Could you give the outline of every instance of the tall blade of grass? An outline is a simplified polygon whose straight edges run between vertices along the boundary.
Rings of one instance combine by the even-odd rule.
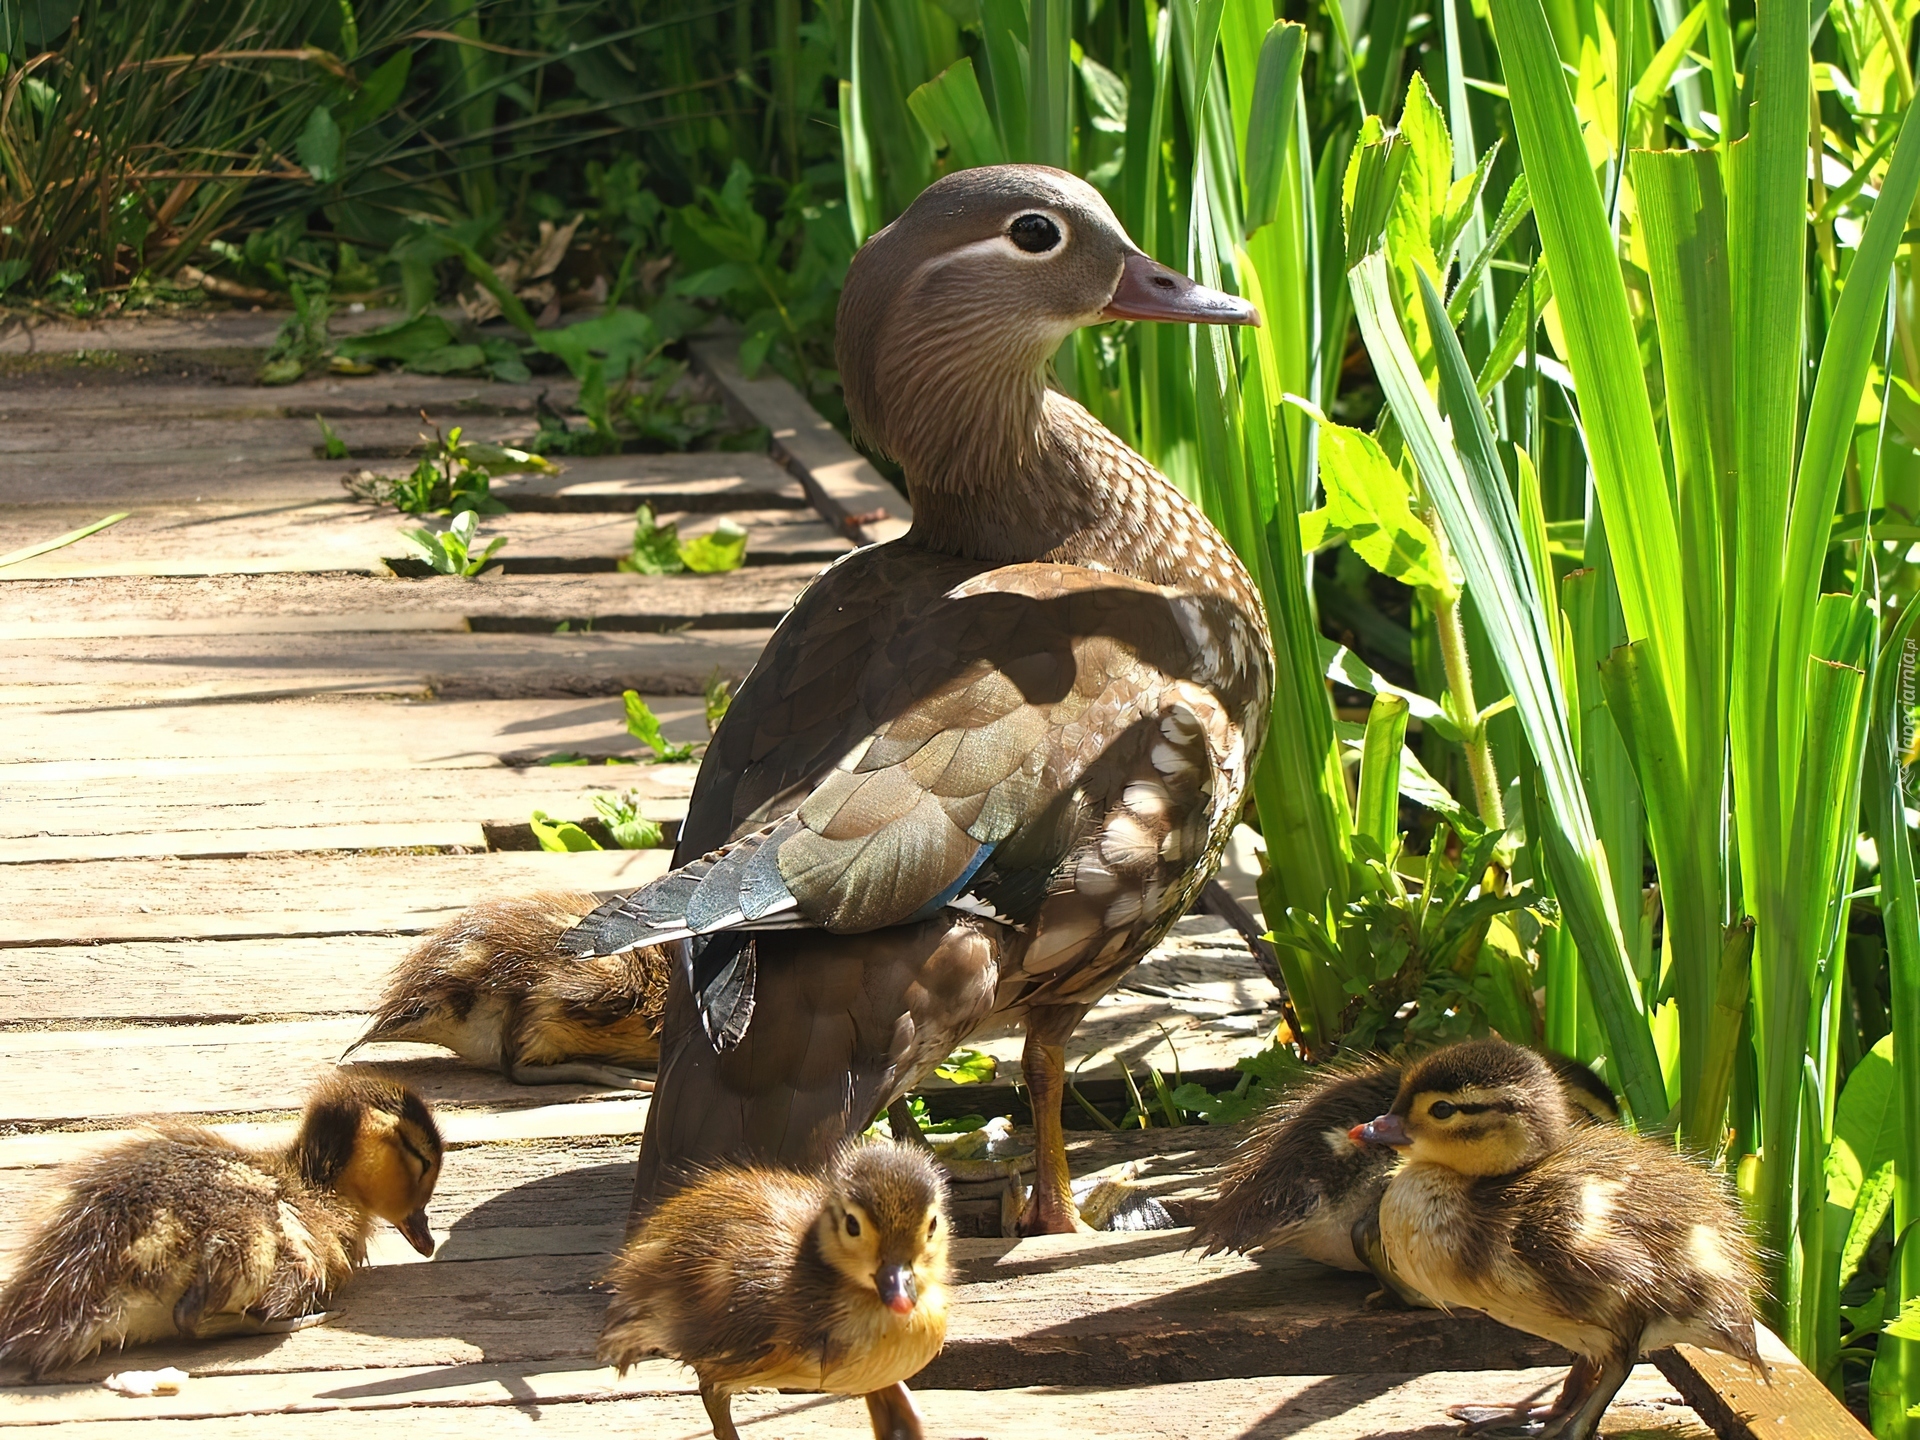
[[[861,244],[883,224],[878,181],[868,140],[863,101],[865,75],[863,18],[873,0],[850,0],[850,36],[846,78],[840,81],[838,87],[846,202],[855,245]]]
[[[1726,213],[1717,158],[1707,151],[1637,151],[1630,164],[1652,284],[1673,454],[1681,557],[1687,597],[1688,688],[1683,729],[1675,730],[1651,714],[1638,662],[1623,665],[1617,699],[1637,712],[1636,758],[1649,813],[1667,920],[1666,946],[1680,1018],[1681,1129],[1687,1143],[1709,1154],[1719,1146],[1738,1029],[1716,1010],[1725,920],[1725,869],[1721,831],[1727,664],[1724,521],[1731,516],[1734,461],[1733,324]]]
[[[934,78],[915,89],[908,97],[908,107],[938,145],[945,145],[954,168],[967,168],[1004,163],[1004,153],[969,58],[963,58]]]
[[[1010,157],[1023,161],[1033,158],[1030,151],[1028,17],[1021,0],[981,0],[981,28],[994,109],[1004,150]]]
[[[1547,810],[1545,844],[1557,894],[1580,952],[1619,1083],[1640,1125],[1659,1124],[1668,1111],[1664,1083],[1615,906],[1606,856],[1599,845],[1571,741],[1555,650],[1519,532],[1519,521],[1487,420],[1440,297],[1420,271],[1422,297],[1434,336],[1442,395],[1454,427],[1451,441],[1395,314],[1386,256],[1375,250],[1350,271],[1356,315],[1382,387],[1461,563],[1535,759]]]
[[[1917,901],[1914,859],[1904,811],[1910,803],[1903,758],[1920,645],[1913,634],[1920,607],[1910,602],[1888,637],[1879,663],[1865,786],[1867,818],[1879,857],[1880,911],[1887,942],[1894,1050],[1894,1077],[1901,1126],[1894,1162],[1893,1233],[1900,1243],[1886,1283],[1887,1313],[1897,1314],[1920,1294],[1920,1246],[1913,1241],[1920,1215],[1920,905]],[[1870,1401],[1875,1434],[1907,1440],[1920,1438],[1920,1421],[1907,1416],[1909,1408],[1920,1403],[1920,1341],[1880,1335],[1870,1382]]]
[[[1070,0],[1029,0],[1028,49],[1027,157],[1032,161],[1065,169],[1070,166],[1071,112],[1073,73],[1070,50]]]
[[[1685,612],[1676,532],[1648,395],[1638,365],[1638,350],[1607,213],[1594,179],[1551,30],[1539,0],[1489,0],[1517,135],[1545,253],[1551,270],[1600,502],[1605,514],[1629,635],[1648,640],[1669,704],[1681,705]]]
[[[1894,260],[1903,241],[1906,219],[1920,190],[1920,125],[1911,124],[1911,107],[1900,125],[1900,138],[1864,231],[1826,335],[1807,418],[1789,519],[1777,649],[1786,674],[1809,651],[1814,613],[1846,457],[1852,448],[1855,425],[1874,347],[1884,320],[1884,304]]]
[[[1249,99],[1244,164],[1246,233],[1250,235],[1274,219],[1289,179],[1287,162],[1294,130],[1299,81],[1306,49],[1306,30],[1297,24],[1275,22],[1261,41]]]
[[[1398,696],[1382,693],[1373,700],[1365,730],[1355,821],[1356,832],[1372,839],[1388,855],[1400,834],[1398,807],[1402,748],[1408,720],[1408,701]]]

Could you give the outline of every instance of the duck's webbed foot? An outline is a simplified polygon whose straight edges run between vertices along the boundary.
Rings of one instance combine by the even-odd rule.
[[[509,1064],[506,1072],[509,1080],[522,1085],[577,1084],[647,1093],[654,1089],[654,1074],[603,1063],[579,1061],[536,1064],[514,1061]]]
[[[1447,1408],[1450,1417],[1463,1423],[1462,1435],[1514,1434],[1541,1437],[1554,1436],[1566,1440],[1576,1434],[1592,1435],[1592,1429],[1580,1433],[1565,1428],[1575,1410],[1595,1393],[1602,1377],[1600,1364],[1585,1357],[1577,1357],[1561,1388],[1561,1394],[1548,1406],[1537,1403],[1552,1387],[1552,1383],[1541,1386],[1518,1401],[1502,1405],[1462,1404]],[[1594,1425],[1625,1377],[1625,1372],[1608,1390],[1591,1417]]]
[[[869,1411],[875,1440],[924,1440],[924,1421],[905,1383],[897,1383],[884,1389],[869,1393],[864,1397]]]

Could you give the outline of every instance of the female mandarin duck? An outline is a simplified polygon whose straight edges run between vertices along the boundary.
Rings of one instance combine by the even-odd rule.
[[[1049,360],[1074,329],[1112,319],[1257,324],[1252,306],[1174,273],[1135,248],[1093,187],[1053,168],[1008,165],[955,173],[935,183],[853,259],[838,312],[838,357],[850,415],[867,442],[903,466],[915,511],[908,535],[846,556],[805,591],[736,697],[702,764],[670,875],[593,913],[560,942],[580,957],[676,943],[656,1092],[639,1160],[635,1220],[699,1168],[723,1162],[818,1167],[989,1017],[1021,1018],[1041,1169],[1020,1228],[1044,1234],[1076,1228],[1061,1123],[1065,1042],[1082,1016],[1168,931],[1215,869],[1265,727],[1273,665],[1263,604],[1248,574],[1204,515],[1140,457],[1047,381]]]

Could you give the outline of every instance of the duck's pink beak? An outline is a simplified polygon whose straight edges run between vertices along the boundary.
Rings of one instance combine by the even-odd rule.
[[[1118,285],[1103,314],[1105,318],[1213,324],[1260,325],[1258,309],[1244,299],[1209,288],[1137,251],[1128,254]]]
[[[1389,1113],[1349,1129],[1349,1138],[1357,1144],[1370,1144],[1400,1148],[1412,1144],[1400,1115]]]

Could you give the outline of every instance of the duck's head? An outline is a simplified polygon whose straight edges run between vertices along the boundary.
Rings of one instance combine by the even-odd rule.
[[[428,1106],[413,1090],[394,1081],[338,1075],[323,1082],[308,1101],[293,1149],[293,1159],[307,1183],[333,1191],[358,1211],[391,1222],[422,1255],[432,1255],[435,1245],[426,1213],[441,1167],[443,1142]]]
[[[1109,319],[1258,324],[1257,310],[1243,299],[1204,287],[1148,257],[1132,242],[1097,189],[1067,172],[1036,165],[1006,165],[958,171],[931,184],[898,219],[873,236],[851,262],[836,318],[838,363],[851,419],[866,441],[920,478],[955,458],[992,469],[996,451],[1036,425],[1048,361],[1073,330]]]
[[[948,1223],[945,1182],[937,1165],[923,1149],[891,1142],[873,1141],[852,1145],[839,1152],[826,1177],[831,1195],[816,1224],[816,1237],[822,1256],[854,1289],[874,1295],[896,1316],[909,1316],[928,1292],[945,1283],[948,1265]]]
[[[1411,1163],[1433,1164],[1475,1176],[1510,1174],[1541,1158],[1563,1141],[1569,1122],[1569,1102],[1555,1073],[1537,1053],[1494,1037],[1446,1047],[1418,1061],[1405,1072],[1391,1111],[1350,1131],[1352,1140],[1398,1148]]]

